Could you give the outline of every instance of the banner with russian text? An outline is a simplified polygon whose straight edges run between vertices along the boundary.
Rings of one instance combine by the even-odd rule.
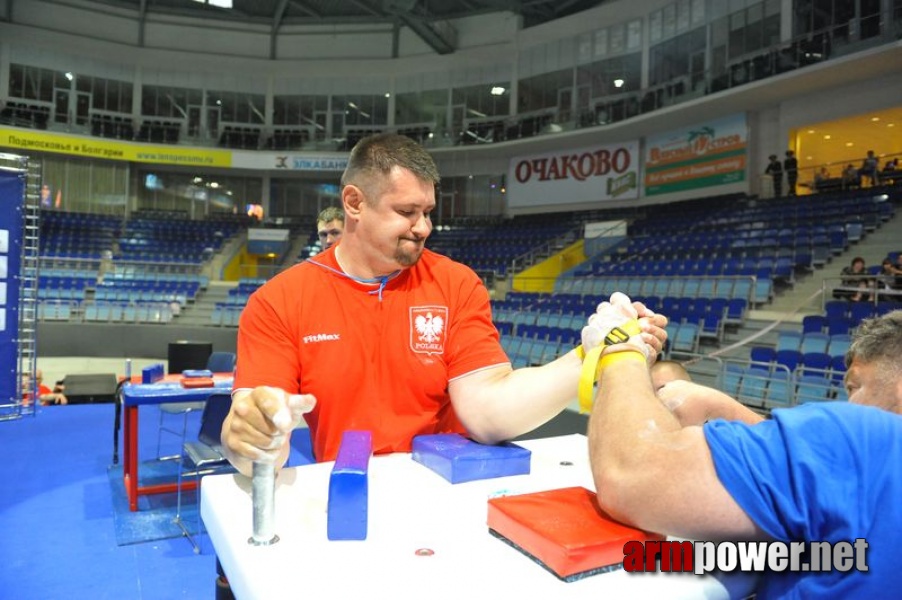
[[[127,161],[143,163],[180,165],[199,167],[231,167],[232,152],[227,150],[208,150],[169,145],[157,145],[118,141],[64,134],[6,128],[0,127],[0,148],[6,148],[21,152],[27,151],[48,152],[92,158]]]
[[[740,114],[645,138],[644,187],[646,196],[689,190],[744,181],[746,176],[748,138],[746,116]]]
[[[234,151],[232,159],[234,168],[242,168],[260,170],[276,170],[342,173],[347,166],[349,153],[312,153],[296,154],[266,151]]]
[[[618,199],[634,199],[638,197],[638,140],[620,143],[513,158],[510,163],[506,184],[509,208],[532,207],[559,204],[576,204]]]

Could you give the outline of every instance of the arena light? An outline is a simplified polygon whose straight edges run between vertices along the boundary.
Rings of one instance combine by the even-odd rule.
[[[625,81],[623,79],[619,78],[614,80],[614,85],[616,88],[620,88],[624,85]]]
[[[199,3],[222,8],[231,9],[233,6],[233,0],[193,0]]]
[[[494,86],[493,88],[492,86],[490,93],[494,96],[500,96],[504,94],[506,90],[504,87],[498,86]]]

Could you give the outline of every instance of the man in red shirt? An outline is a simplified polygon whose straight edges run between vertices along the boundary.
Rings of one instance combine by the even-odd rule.
[[[68,399],[62,391],[62,387],[58,385],[56,389],[52,389],[43,384],[43,374],[41,369],[35,370],[35,382],[37,386],[37,394],[40,404],[44,406],[51,405],[64,405],[68,404]],[[27,390],[23,392],[23,405],[28,406],[31,404],[32,387],[28,383],[28,376],[23,376],[23,390]]]
[[[234,465],[249,476],[253,460],[273,461],[280,467],[288,457],[290,430],[305,417],[310,428],[317,461],[335,459],[343,430],[371,430],[374,453],[409,451],[414,435],[459,431],[482,443],[497,443],[533,430],[563,410],[576,396],[582,361],[574,350],[544,366],[513,370],[492,323],[488,292],[472,269],[425,249],[439,176],[430,154],[405,136],[385,134],[367,138],[356,144],[341,182],[346,227],[339,244],[271,279],[252,296],[242,314],[238,335],[238,358],[231,411],[221,431],[224,451]],[[665,319],[637,303],[644,340],[657,352],[663,344]]]

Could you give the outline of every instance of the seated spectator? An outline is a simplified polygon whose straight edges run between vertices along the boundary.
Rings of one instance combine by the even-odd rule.
[[[880,291],[890,292],[902,289],[902,270],[896,266],[890,258],[885,258],[882,262],[880,271],[876,278],[876,286],[878,290],[878,296],[880,296]],[[895,299],[895,294],[887,294],[890,298]]]
[[[869,301],[871,298],[871,291],[874,286],[874,280],[868,275],[865,262],[862,257],[855,257],[849,266],[843,268],[840,274],[842,278],[841,283],[841,289],[834,290],[834,298],[846,298],[853,302],[864,301]]]
[[[826,181],[830,179],[829,170],[825,167],[821,167],[814,175],[814,184],[816,189],[824,185]]]
[[[897,566],[895,541],[902,524],[902,472],[897,468],[902,458],[902,370],[897,359],[902,351],[902,310],[864,321],[855,333],[845,361],[848,369],[843,382],[850,401],[815,403],[773,411],[771,420],[760,417],[719,391],[689,382],[674,381],[654,395],[647,366],[649,352],[637,336],[608,347],[603,354],[597,394],[589,424],[590,459],[600,508],[614,518],[645,530],[696,540],[779,541],[805,550],[803,567],[792,573],[772,566],[763,573],[755,594],[759,598],[871,598],[902,585],[902,574]],[[846,569],[806,569],[814,553],[831,544],[856,561]],[[613,325],[636,318],[625,306],[610,304],[600,318]]]
[[[852,164],[848,164],[842,172],[843,189],[847,189],[859,187],[861,182],[859,171]]]
[[[898,157],[891,160],[887,160],[880,174],[880,178],[883,183],[888,185],[899,182],[902,178],[902,171],[899,170],[898,163]]]
[[[55,405],[64,405],[68,404],[68,400],[64,393],[64,386],[61,382],[57,382],[53,389],[43,384],[43,374],[41,369],[35,370],[35,386],[30,385],[28,376],[23,376],[23,405],[30,406],[32,395],[36,387],[38,400],[42,406]]]

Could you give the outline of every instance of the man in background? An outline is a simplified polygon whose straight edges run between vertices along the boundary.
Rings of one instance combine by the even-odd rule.
[[[41,369],[36,369],[35,374],[35,385],[37,393],[38,401],[42,406],[55,405],[64,405],[68,404],[68,400],[63,392],[64,388],[62,382],[58,382],[53,389],[43,384],[43,374]],[[23,376],[23,403],[26,407],[31,404],[32,393],[36,390],[28,383],[28,376]]]
[[[345,215],[342,209],[338,207],[331,206],[322,210],[317,217],[317,234],[323,250],[327,250],[340,239],[344,231]]]
[[[778,198],[782,196],[782,183],[783,171],[782,164],[777,155],[774,154],[769,156],[769,162],[765,170],[765,174],[770,176],[772,179],[773,196]]]
[[[796,196],[796,187],[798,176],[798,162],[792,150],[787,150],[785,154],[786,157],[783,162],[783,169],[786,174],[788,189],[788,196]]]

